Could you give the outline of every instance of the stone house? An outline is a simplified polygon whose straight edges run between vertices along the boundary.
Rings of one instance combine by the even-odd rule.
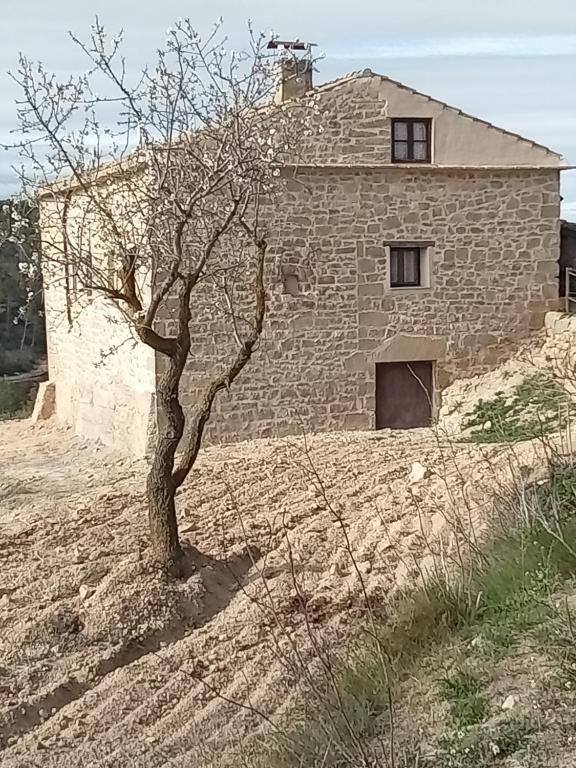
[[[545,312],[558,306],[558,263],[560,247],[560,174],[563,157],[543,146],[471,116],[389,78],[364,70],[312,89],[311,73],[305,67],[298,79],[281,83],[278,98],[295,98],[314,89],[323,132],[307,139],[295,179],[288,181],[281,203],[269,211],[272,274],[265,334],[257,353],[229,393],[220,394],[207,437],[214,442],[316,430],[403,428],[430,424],[439,406],[442,388],[456,377],[476,374],[506,357],[520,341],[543,325]],[[46,293],[50,377],[56,386],[57,415],[80,432],[139,454],[145,452],[155,421],[155,390],[159,362],[151,348],[123,346],[123,324],[111,324],[101,304],[94,300],[70,330],[61,323],[62,288],[51,284]],[[193,403],[218,358],[207,326],[192,318],[195,355],[182,380],[185,403]],[[116,353],[101,360],[104,346],[117,341]],[[159,319],[159,330],[166,331],[169,321]]]

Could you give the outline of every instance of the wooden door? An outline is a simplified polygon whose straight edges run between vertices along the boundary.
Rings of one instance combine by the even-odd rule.
[[[388,428],[405,429],[430,426],[432,418],[433,378],[433,363],[429,361],[414,361],[410,362],[376,363],[376,429]]]

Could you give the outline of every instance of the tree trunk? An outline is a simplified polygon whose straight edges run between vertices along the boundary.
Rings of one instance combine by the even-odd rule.
[[[152,551],[155,558],[164,565],[172,575],[179,576],[182,569],[183,554],[179,542],[175,504],[176,488],[172,480],[169,462],[165,459],[158,460],[155,456],[155,460],[150,470],[147,481],[147,497],[150,535]]]
[[[175,503],[176,485],[173,479],[175,455],[184,430],[185,419],[179,400],[179,383],[183,367],[182,358],[167,360],[167,367],[159,382],[157,393],[159,414],[158,437],[151,466],[147,480],[147,496],[151,547],[154,557],[165,566],[172,575],[177,576],[182,575],[183,565],[183,553],[179,542]]]

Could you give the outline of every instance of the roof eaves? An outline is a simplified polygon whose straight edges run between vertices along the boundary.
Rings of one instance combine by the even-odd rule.
[[[517,165],[445,165],[426,163],[407,164],[401,163],[364,164],[358,163],[287,163],[283,167],[305,170],[356,170],[379,171],[409,171],[419,172],[468,171],[553,171],[558,172],[568,170],[575,170],[576,166],[562,166],[541,164]]]
[[[75,192],[80,189],[96,186],[109,180],[127,178],[145,169],[146,163],[134,154],[120,160],[112,160],[96,168],[84,171],[81,177],[71,174],[42,185],[38,191],[38,198],[42,199]]]

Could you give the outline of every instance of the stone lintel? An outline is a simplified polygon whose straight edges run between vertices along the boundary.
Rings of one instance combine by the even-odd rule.
[[[443,360],[446,355],[446,339],[442,337],[433,337],[399,333],[388,339],[371,353],[372,362],[376,362],[430,361]]]

